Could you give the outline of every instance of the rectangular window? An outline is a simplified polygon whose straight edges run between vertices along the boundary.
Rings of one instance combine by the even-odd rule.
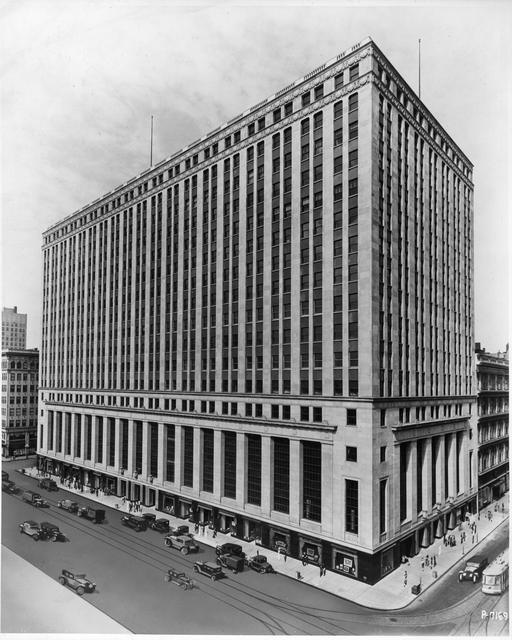
[[[155,478],[158,476],[158,460],[159,456],[158,441],[158,424],[154,423],[149,423],[150,456],[149,465],[149,471],[151,476]]]
[[[108,465],[114,468],[115,464],[116,438],[115,419],[108,418],[108,431],[107,435],[108,441]]]
[[[228,498],[236,499],[236,462],[237,458],[236,441],[236,433],[228,432],[223,432],[224,440],[224,482],[223,495]]]
[[[356,64],[351,67],[350,66],[349,75],[350,83],[358,78],[359,78],[359,64]]]
[[[97,417],[96,420],[96,462],[102,465],[103,461],[103,417]]]
[[[247,435],[247,502],[254,505],[261,506],[261,476],[262,464],[261,441],[261,436],[257,435]]]
[[[166,481],[171,482],[175,481],[175,425],[166,425],[166,466],[165,477]]]
[[[121,447],[121,467],[126,471],[128,467],[128,448],[129,444],[128,439],[129,424],[128,420],[122,419],[121,422],[121,440],[122,438]]]
[[[303,493],[303,518],[317,522],[321,522],[321,475],[322,470],[321,459],[321,443],[317,442],[301,441],[302,453]]]
[[[350,426],[357,426],[357,410],[355,409],[347,409],[347,425]]]
[[[134,443],[135,447],[135,469],[137,473],[141,473],[142,469],[143,441],[143,426],[141,421],[134,421],[135,433]]]
[[[192,488],[193,486],[194,458],[194,430],[192,427],[184,426],[182,427],[183,433],[183,485]]]
[[[357,462],[357,447],[350,446],[346,446],[346,461],[353,462]]]
[[[273,509],[278,512],[289,513],[289,494],[290,472],[290,461],[289,440],[284,438],[273,438],[274,462],[274,476]]]
[[[203,467],[202,490],[206,492],[213,493],[214,462],[214,433],[213,429],[202,429],[203,441]]]
[[[85,453],[84,460],[92,460],[92,454],[91,450],[92,442],[92,416],[88,415],[86,416],[85,435]]]
[[[345,495],[346,509],[345,520],[346,518],[345,527],[346,531],[353,534],[358,534],[358,481],[350,480],[346,479],[345,482]]]
[[[380,534],[386,533],[387,529],[387,479],[381,479],[379,485],[379,530]]]

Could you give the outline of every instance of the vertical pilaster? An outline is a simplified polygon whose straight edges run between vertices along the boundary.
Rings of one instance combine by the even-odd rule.
[[[224,467],[224,459],[222,445],[222,431],[217,429],[214,432],[214,488],[213,492],[215,501],[219,503],[222,495],[223,479],[223,475],[222,471]]]
[[[194,489],[198,492],[202,490],[202,478],[203,466],[202,464],[203,436],[202,430],[198,427],[194,427],[193,433],[194,443],[194,449],[193,454],[194,460],[193,483]]]
[[[445,458],[447,466],[448,476],[448,488],[447,486],[448,497],[455,498],[457,494],[456,489],[456,441],[455,434],[445,434],[445,443],[446,451]]]
[[[430,513],[432,509],[432,476],[430,471],[432,467],[432,437],[423,439],[423,455],[421,472],[422,476],[422,501],[423,509]]]
[[[157,473],[157,477],[160,483],[163,483],[165,479],[166,453],[166,432],[165,425],[161,423],[158,423],[158,450]]]
[[[445,441],[444,436],[439,436],[437,440],[436,463],[435,467],[436,475],[436,502],[441,504],[441,505],[445,503]]]
[[[117,471],[121,468],[121,420],[118,418],[114,418],[115,441],[114,462],[114,466]]]
[[[142,465],[141,474],[142,478],[147,478],[149,474],[149,458],[150,454],[149,435],[149,423],[146,421],[142,421]]]
[[[130,419],[128,421],[128,464],[127,475],[131,478],[133,477],[133,473],[135,469],[135,424],[134,420]]]
[[[236,435],[237,455],[236,453],[237,466],[236,483],[237,507],[243,509],[245,504],[246,494],[246,466],[247,468],[246,454],[245,433],[237,433]]]
[[[417,516],[417,475],[418,471],[417,466],[417,441],[412,441],[408,443],[407,452],[407,519],[415,519]]]
[[[302,465],[300,441],[291,439],[290,444],[290,522],[296,525],[299,525],[302,509],[302,504],[301,500],[302,496]]]
[[[71,457],[74,458],[75,456],[75,440],[76,436],[75,431],[75,420],[76,414],[72,413],[70,415],[70,447]]]
[[[333,501],[332,488],[333,466],[333,446],[330,444],[321,444],[321,472],[322,476],[321,483],[321,487],[322,513],[321,517],[322,525],[322,530],[328,533],[333,533]]]
[[[178,489],[182,486],[183,464],[183,431],[181,425],[176,425],[175,430],[175,484]]]

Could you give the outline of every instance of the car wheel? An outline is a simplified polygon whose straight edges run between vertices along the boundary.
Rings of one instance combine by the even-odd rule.
[[[94,524],[98,523],[97,522],[96,519],[93,519],[92,522]]]
[[[81,596],[85,593],[85,589],[84,588],[80,586],[81,587],[77,587],[76,592],[77,590],[77,594]]]
[[[23,529],[20,527],[19,531],[21,535],[23,533]]]
[[[64,577],[60,577],[59,580],[60,584],[65,585],[66,583],[66,581]]]
[[[32,536],[34,541],[38,541],[39,540],[39,536],[37,534],[33,536]]]
[[[214,575],[212,575],[211,578],[212,581],[216,581],[217,579],[218,578]]]
[[[219,558],[216,559],[216,564],[219,566],[221,566],[221,563]]]
[[[81,512],[77,512],[79,513],[77,514],[79,517],[83,517],[83,514]]]
[[[265,574],[266,573],[266,569],[264,568],[261,569],[261,574]]]
[[[170,581],[170,578],[167,574],[165,577],[165,581],[168,582]]]
[[[61,503],[57,503],[59,504],[57,505],[59,509],[62,509],[62,504]]]
[[[459,574],[459,582],[462,582],[463,580],[462,575]]]
[[[234,569],[233,572],[235,574],[239,573],[238,572],[238,570]]]
[[[188,555],[189,551],[190,550],[186,547],[182,547],[181,549],[181,553],[184,555]]]
[[[193,571],[197,573],[198,572],[198,568],[197,566],[193,566]]]
[[[141,529],[138,527],[136,527],[135,530],[136,532],[140,532]]]
[[[187,585],[185,584],[181,584],[180,586],[183,590],[187,590]]]
[[[169,547],[171,547],[171,543],[170,541],[166,539],[165,541],[165,545]]]
[[[249,567],[249,563],[247,559],[244,561],[245,566],[248,567]]]
[[[53,541],[51,542],[56,542],[57,540],[57,536],[52,536],[51,540]]]
[[[476,576],[473,576],[472,581],[473,579],[473,583],[476,583],[478,579],[478,576],[474,575]]]

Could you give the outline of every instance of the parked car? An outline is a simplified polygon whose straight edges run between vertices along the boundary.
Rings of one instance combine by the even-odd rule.
[[[235,555],[240,557],[245,558],[245,553],[244,553],[241,545],[232,543],[226,543],[217,546],[215,550],[216,555],[219,556],[229,554]]]
[[[230,554],[223,554],[225,555],[218,556],[216,561],[218,565],[229,569],[235,574],[244,570],[245,563],[243,557],[238,556]]]
[[[92,521],[93,524],[102,524],[105,518],[105,510],[88,507],[79,507],[77,513],[79,517],[83,517]]]
[[[87,579],[85,574],[73,572],[66,570],[62,570],[62,574],[59,578],[59,582],[63,585],[67,586],[76,591],[78,595],[82,595],[87,592],[88,593],[94,592],[96,585]]]
[[[58,508],[66,510],[71,513],[79,511],[78,510],[78,505],[75,501],[69,500],[65,499],[67,500],[59,501],[57,505],[59,507]]]
[[[123,525],[133,529],[138,532],[147,530],[147,523],[145,518],[139,516],[131,515],[127,515],[120,520]]]
[[[60,531],[58,526],[48,522],[42,522],[40,526],[41,536],[44,538],[49,538],[54,542],[59,541],[66,542],[66,536]]]
[[[245,562],[246,566],[262,574],[271,573],[274,571],[272,565],[267,561],[267,557],[263,555],[257,555],[250,558],[246,557]]]
[[[170,528],[169,524],[169,520],[161,518],[162,519],[157,519],[155,520],[149,524],[150,528],[161,533],[168,533]]]
[[[143,513],[141,517],[145,519],[148,526],[149,527],[151,527],[151,523],[155,521],[156,519],[156,515],[152,513]]]
[[[192,536],[188,525],[180,525],[176,527],[170,527],[170,535],[180,536],[181,535],[189,535],[191,538]]]
[[[165,576],[165,581],[174,583],[181,587],[182,589],[187,590],[188,588],[192,589],[195,585],[195,581],[181,572],[177,572],[174,568],[170,568]]]
[[[470,580],[475,583],[481,579],[483,571],[488,564],[488,559],[484,556],[478,555],[470,558],[466,561],[465,568],[459,572],[459,581],[463,581]]]
[[[44,508],[49,507],[49,504],[44,500],[42,498],[38,493],[31,491],[23,491],[22,496],[23,501],[31,504],[36,507],[40,508]]]
[[[44,478],[38,481],[38,487],[49,491],[58,491],[59,489],[58,485],[57,484],[54,480],[46,478]]]
[[[186,555],[191,552],[195,552],[199,551],[199,547],[195,541],[191,537],[187,536],[183,536],[168,535],[165,539],[165,545],[172,548],[179,550],[182,554]]]
[[[33,541],[37,541],[41,536],[39,525],[36,521],[28,520],[20,524],[19,527],[20,533],[24,533],[32,537]]]
[[[2,471],[2,480],[9,480],[9,476],[8,472],[7,472],[3,470]]]
[[[11,495],[17,494],[19,491],[14,482],[9,480],[2,480],[2,491],[3,491]]]
[[[225,572],[218,566],[213,562],[207,562],[197,561],[193,566],[194,572],[199,573],[208,577],[213,581],[215,581],[226,576]]]

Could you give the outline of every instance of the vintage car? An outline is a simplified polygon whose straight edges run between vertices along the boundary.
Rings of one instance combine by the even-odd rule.
[[[488,561],[487,557],[478,555],[470,558],[466,561],[465,568],[459,572],[459,581],[464,581],[469,580],[475,583],[481,579],[483,571],[488,565]]]
[[[19,527],[20,533],[24,533],[32,537],[33,540],[36,541],[41,537],[41,533],[39,525],[36,521],[28,520],[20,524]]]
[[[161,518],[155,520],[149,524],[150,528],[161,533],[168,533],[170,528],[168,519]]]
[[[174,583],[181,587],[182,589],[187,590],[188,588],[192,589],[195,585],[195,581],[187,576],[182,572],[177,572],[174,568],[170,568],[167,572],[165,576],[165,581]]]
[[[91,520],[93,524],[102,524],[105,518],[105,510],[101,509],[98,509],[90,507],[79,507],[77,512],[78,516]]]
[[[186,555],[191,552],[199,552],[199,547],[193,539],[187,535],[177,536],[172,534],[165,537],[165,545],[172,548],[179,550],[182,554]]]
[[[246,557],[245,562],[246,566],[262,574],[271,573],[274,571],[272,565],[267,561],[267,557],[263,555],[257,555],[250,558]]]
[[[207,562],[199,561],[193,564],[193,568],[194,572],[199,573],[208,577],[213,581],[215,581],[226,576],[225,572],[218,566],[213,562]]]
[[[57,505],[60,509],[66,510],[71,513],[79,511],[78,510],[78,504],[75,502],[71,500],[65,499],[67,500],[59,501]]]
[[[66,570],[62,570],[62,574],[59,578],[59,582],[63,585],[67,586],[76,591],[78,595],[82,595],[85,593],[93,593],[96,587],[96,584],[91,582],[87,579],[85,574],[73,572]]]
[[[143,531],[147,530],[147,522],[145,518],[138,516],[133,515],[129,514],[131,515],[124,516],[121,520],[122,525],[133,529],[137,532]]]
[[[65,542],[66,538],[65,534],[60,531],[58,526],[48,522],[42,522],[40,526],[41,538],[49,539],[54,542],[59,541]]]
[[[235,574],[244,570],[245,563],[243,557],[231,554],[223,554],[225,555],[218,556],[216,561],[218,565],[229,569]]]
[[[145,513],[140,516],[145,519],[148,527],[151,527],[151,523],[155,521],[156,519],[156,515],[152,513]]]
[[[226,543],[217,546],[215,550],[216,555],[219,556],[229,554],[235,555],[240,557],[245,558],[245,553],[244,553],[241,545],[232,543]]]
[[[191,538],[192,536],[188,525],[180,525],[176,527],[170,527],[169,531],[170,535],[178,536],[185,535],[189,535]]]
[[[46,478],[44,478],[38,481],[38,487],[49,491],[58,491],[59,489],[58,485],[57,484],[54,480]]]

